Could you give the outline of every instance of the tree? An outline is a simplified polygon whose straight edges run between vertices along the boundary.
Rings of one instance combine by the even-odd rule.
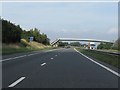
[[[7,44],[12,43],[20,42],[22,30],[20,27],[20,25],[16,25],[10,22],[11,21],[3,20],[2,18],[2,39],[3,43],[9,43]]]
[[[63,45],[63,47],[68,45],[68,42],[59,42],[58,46],[62,47]]]
[[[112,49],[120,50],[120,38],[119,36],[118,40],[116,40],[112,47]]]
[[[41,34],[40,35],[40,30],[36,28],[32,29],[28,30],[30,31],[24,31],[22,34],[22,38],[27,39],[25,40],[29,40],[29,37],[32,37],[30,36],[34,37],[34,41],[47,45],[51,44],[50,43],[50,40],[47,36],[47,35],[43,33]]]
[[[2,23],[2,39],[3,43],[7,43],[7,44],[11,43],[15,43],[20,42],[21,38],[24,39],[26,39],[28,42],[30,37],[34,37],[34,41],[47,45],[50,44],[50,40],[47,36],[47,35],[43,33],[44,34],[40,34],[40,30],[36,28],[32,29],[28,30],[30,31],[22,30],[20,27],[20,25],[16,25],[12,23],[11,22],[6,20],[0,19],[0,20]]]
[[[111,49],[111,48],[113,44],[109,43],[100,43],[97,48],[100,49]]]
[[[82,45],[78,42],[73,42],[69,44],[72,46],[78,46]]]

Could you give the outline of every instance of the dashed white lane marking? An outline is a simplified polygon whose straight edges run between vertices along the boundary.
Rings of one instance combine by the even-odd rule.
[[[55,56],[57,56],[56,54]]]
[[[0,60],[0,62],[9,61],[7,60],[12,60],[24,57],[29,56],[35,55],[40,53],[38,52],[39,53],[34,53],[32,54],[19,56],[11,58],[7,58],[7,59]],[[43,51],[45,52],[49,52],[57,50],[60,50],[58,49],[52,49],[54,50]]]
[[[74,50],[80,54],[85,57],[89,60],[100,66],[110,72],[119,77],[120,77],[120,74],[113,70],[99,63],[85,55],[74,48]]]
[[[53,59],[55,58],[50,58]]]
[[[42,63],[41,66],[43,66],[47,63]]]
[[[22,77],[7,87],[13,87],[19,83],[24,79],[26,78],[24,77]]]

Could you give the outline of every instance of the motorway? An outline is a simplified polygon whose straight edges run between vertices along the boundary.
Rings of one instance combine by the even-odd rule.
[[[31,54],[24,55],[20,56],[19,55],[17,59],[17,53],[16,56],[14,55],[3,57],[2,66],[3,73],[2,74],[2,80],[3,88],[13,87],[16,88],[118,88],[118,76],[114,74],[100,66],[95,63],[94,63],[87,58],[82,55],[72,48],[64,49],[66,48],[60,48],[62,49],[58,49],[45,52],[34,52]]]

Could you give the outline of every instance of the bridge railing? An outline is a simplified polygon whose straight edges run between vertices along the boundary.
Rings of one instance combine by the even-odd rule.
[[[53,45],[57,43],[59,41],[80,41],[93,42],[99,42],[110,43],[114,43],[114,42],[106,40],[102,40],[92,39],[81,39],[69,38],[59,38],[57,39],[50,44]]]

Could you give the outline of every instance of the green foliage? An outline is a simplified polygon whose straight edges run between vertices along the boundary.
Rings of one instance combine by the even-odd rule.
[[[27,43],[22,40],[21,39],[20,46],[23,47],[21,46],[25,47],[29,46]]]
[[[58,46],[67,46],[68,44],[68,42],[59,42]]]
[[[31,37],[30,31],[26,31],[24,30],[21,35],[21,38],[23,38],[27,40],[28,42],[29,40],[30,35]]]
[[[70,45],[73,46],[79,46],[82,45],[78,42],[71,42]]]
[[[119,60],[118,61],[119,56],[115,55],[113,55],[106,53],[96,51],[92,50],[88,50],[77,48],[77,50],[78,50],[82,53],[95,59],[93,60],[97,60],[96,59],[111,65],[116,67],[119,68],[120,68],[120,64],[118,64]]]
[[[111,48],[113,44],[109,43],[103,43],[99,44],[97,48],[100,49],[111,49]]]
[[[29,41],[29,39],[31,36],[34,37],[34,41],[41,43],[45,45],[49,45],[50,40],[48,39],[47,35],[43,33],[44,34],[40,34],[40,30],[36,29],[38,28],[33,28],[35,29],[31,29],[30,31],[23,31],[22,36],[22,38],[27,39],[25,40]]]
[[[13,43],[20,42],[22,30],[19,25],[16,25],[12,23],[7,21],[8,20],[2,20],[2,39],[3,43],[8,43],[6,44]]]
[[[29,30],[31,31],[22,30],[19,25],[16,25],[10,22],[11,21],[3,20],[4,19],[0,20],[1,22],[2,20],[2,39],[3,43],[6,43],[7,44],[20,42],[20,41],[22,38],[27,40],[28,42],[29,40],[29,39],[31,36],[34,37],[34,41],[41,43],[45,45],[49,45],[50,43],[49,44],[50,41],[46,34],[42,33],[44,34],[40,34],[40,30],[39,30],[36,28]]]
[[[98,49],[110,49],[119,50],[120,52],[120,38],[119,36],[118,40],[116,40],[114,44],[108,43],[101,43],[99,46],[98,44]]]
[[[120,38],[119,36],[118,41],[117,39],[112,47],[112,49],[119,50],[120,52]]]

